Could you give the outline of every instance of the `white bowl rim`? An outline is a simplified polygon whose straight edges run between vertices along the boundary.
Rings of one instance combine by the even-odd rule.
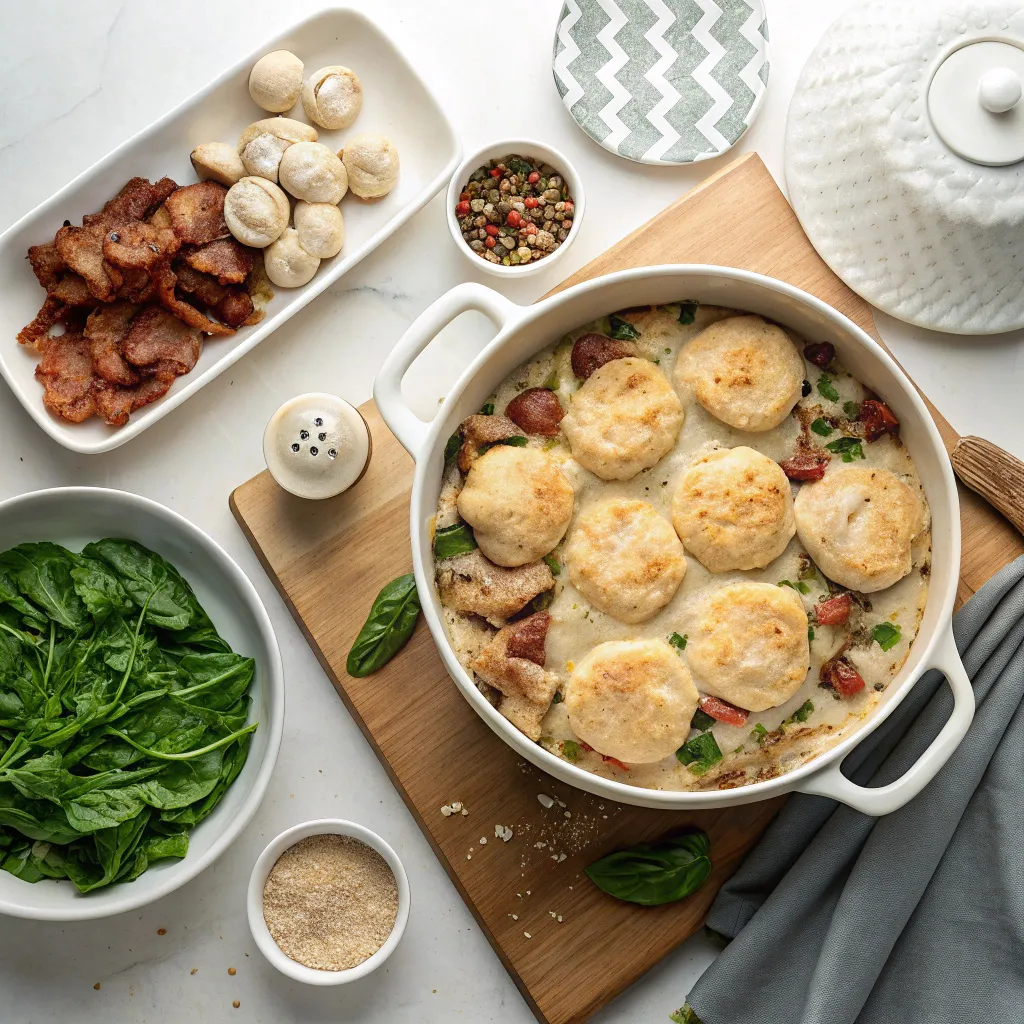
[[[730,790],[693,792],[645,789],[596,775],[561,759],[529,739],[490,705],[457,659],[429,595],[433,592],[433,552],[422,547],[420,531],[421,505],[428,474],[436,472],[436,455],[446,440],[443,429],[447,404],[458,399],[477,373],[485,373],[489,360],[516,334],[543,316],[555,305],[582,294],[598,293],[614,282],[662,277],[707,275],[758,286],[790,298],[830,321],[856,344],[869,350],[883,365],[895,387],[904,392],[936,453],[945,451],[939,432],[917,389],[886,349],[843,313],[804,289],[753,271],[710,264],[665,264],[628,268],[585,281],[531,305],[521,306],[504,300],[511,309],[503,325],[448,390],[444,404],[432,421],[423,425],[423,434],[413,455],[416,464],[410,506],[410,525],[414,571],[427,624],[450,677],[487,725],[512,748],[542,770],[586,792],[629,805],[668,810],[711,808],[754,802],[789,793],[829,766],[841,764],[848,753],[888,718],[928,668],[937,667],[936,657],[958,657],[950,641],[950,623],[959,574],[952,574],[944,593],[933,593],[938,609],[937,625],[929,635],[922,630],[915,642],[921,651],[921,660],[887,702],[879,706],[856,728],[835,745],[790,772]],[[949,458],[939,462],[943,494],[928,495],[933,506],[942,499],[948,507],[952,531],[950,557],[959,566],[961,537],[958,498]]]
[[[530,138],[498,138],[477,149],[461,162],[452,175],[446,194],[446,216],[448,227],[456,246],[471,264],[496,276],[521,277],[531,275],[551,266],[569,247],[576,239],[586,208],[585,190],[579,172],[564,153],[549,144]],[[574,205],[573,225],[567,237],[556,250],[542,260],[524,265],[510,266],[495,264],[476,255],[463,238],[455,213],[455,205],[465,179],[481,162],[492,158],[488,154],[497,149],[505,151],[505,155],[520,153],[527,155],[539,155],[556,168],[569,185]]]
[[[322,818],[302,822],[283,831],[266,846],[255,863],[250,876],[246,901],[248,921],[255,942],[267,960],[283,974],[303,983],[319,986],[331,986],[349,983],[370,974],[385,962],[397,946],[405,931],[410,911],[411,899],[410,887],[404,865],[394,850],[381,836],[364,826],[350,820],[337,818]],[[267,878],[275,863],[285,851],[303,839],[320,834],[344,835],[359,840],[381,855],[392,871],[398,888],[398,910],[392,930],[384,944],[371,956],[354,967],[339,971],[333,971],[310,968],[293,960],[282,951],[269,932],[263,913],[263,892]]]
[[[68,909],[12,907],[0,895],[0,914],[34,920],[75,921],[104,918],[139,909],[169,894],[196,877],[216,860],[251,821],[263,799],[275,767],[283,735],[285,690],[282,658],[271,620],[252,582],[226,551],[211,537],[185,517],[152,499],[120,489],[89,486],[70,486],[40,489],[0,501],[0,515],[20,505],[58,497],[71,502],[80,497],[100,497],[175,523],[215,560],[234,585],[247,610],[253,617],[270,653],[270,663],[262,667],[261,686],[267,687],[269,708],[278,709],[260,729],[265,727],[269,736],[265,755],[250,791],[238,812],[205,853],[190,860],[187,856],[166,873],[166,878],[152,890],[132,893],[132,885],[118,886],[118,900],[110,896],[104,904],[90,903],[88,896],[73,896]]]

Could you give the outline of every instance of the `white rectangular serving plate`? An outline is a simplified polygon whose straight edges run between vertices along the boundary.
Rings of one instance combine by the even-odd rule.
[[[89,455],[110,450],[132,439],[219,375],[379,245],[425,205],[449,179],[461,159],[461,143],[433,94],[382,30],[360,13],[343,7],[324,10],[269,41],[142,132],[135,135],[0,235],[0,372],[23,406],[46,433],[70,450]],[[347,135],[371,131],[389,136],[399,152],[401,168],[397,187],[380,201],[366,202],[348,194],[341,204],[346,230],[345,246],[335,258],[324,260],[313,279],[300,289],[276,289],[262,321],[225,338],[206,339],[196,368],[177,380],[164,398],[135,412],[125,427],[109,427],[96,417],[78,425],[59,420],[43,406],[41,385],[33,378],[38,355],[16,342],[16,333],[33,318],[46,295],[33,274],[26,255],[29,246],[50,241],[66,219],[79,224],[83,215],[99,210],[134,175],[155,180],[166,175],[183,185],[197,180],[188,156],[197,144],[213,141],[235,143],[245,126],[269,115],[254,104],[247,89],[251,66],[265,53],[281,48],[292,51],[304,62],[306,75],[323,66],[338,64],[353,68],[365,89],[362,112],[347,131],[320,130],[320,140],[337,151]],[[285,115],[306,121],[300,103]]]

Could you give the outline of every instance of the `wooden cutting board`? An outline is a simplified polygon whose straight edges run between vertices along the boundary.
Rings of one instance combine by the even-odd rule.
[[[266,471],[238,488],[231,496],[231,509],[334,684],[538,1020],[554,1024],[584,1021],[701,926],[710,901],[779,808],[781,800],[701,813],[668,813],[618,806],[571,789],[533,768],[491,733],[459,693],[445,671],[422,621],[410,643],[385,669],[367,679],[352,679],[345,671],[346,655],[380,586],[411,568],[408,521],[412,462],[382,422],[372,402],[361,407],[373,437],[373,458],[365,478],[348,493],[324,502],[302,501],[279,489]],[[561,287],[628,267],[664,263],[709,263],[750,269],[790,282],[824,299],[877,338],[869,306],[837,280],[812,249],[785,199],[759,158],[750,154],[725,168],[577,273]],[[683,824],[700,825],[711,837],[714,871],[708,883],[688,901],[659,908],[638,908],[604,896],[581,874],[585,865],[614,848],[653,838]],[[962,492],[964,539],[961,597],[968,596],[1022,549],[1019,536],[973,494]],[[947,444],[954,444],[958,434],[932,409]],[[441,807],[460,801],[470,813],[443,816]],[[507,843],[494,835],[496,825],[511,827],[514,835]],[[562,801],[545,809],[539,793]]]

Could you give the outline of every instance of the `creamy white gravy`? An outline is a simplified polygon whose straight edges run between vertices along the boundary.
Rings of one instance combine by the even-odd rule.
[[[724,757],[701,777],[673,757],[623,770],[594,752],[580,751],[574,763],[598,775],[646,788],[672,790],[732,788],[791,771],[833,745],[870,712],[907,657],[923,616],[931,554],[930,530],[925,530],[914,544],[912,573],[892,587],[862,598],[864,609],[850,619],[856,636],[846,654],[867,683],[856,696],[841,700],[819,684],[819,668],[838,651],[850,627],[813,626],[809,674],[798,692],[783,705],[751,716],[742,727],[716,722],[712,730]],[[830,378],[840,398],[835,402],[821,396],[815,384],[823,371],[808,362],[804,367],[812,390],[779,426],[767,432],[743,432],[718,421],[677,385],[687,415],[674,449],[654,467],[627,481],[603,481],[574,461],[566,438],[530,438],[530,445],[547,449],[561,464],[575,491],[575,517],[598,498],[623,497],[647,501],[671,522],[671,499],[679,476],[694,459],[714,449],[746,445],[779,462],[791,456],[804,423],[818,416],[844,417],[844,403],[860,403],[870,393],[843,368],[841,349],[834,364],[840,371]],[[808,592],[799,595],[808,613],[829,592],[821,573],[799,580],[808,558],[796,536],[782,555],[762,570],[711,573],[688,553],[686,575],[676,595],[654,618],[629,626],[593,608],[572,585],[564,565],[556,580],[546,647],[546,669],[567,680],[571,671],[596,645],[611,640],[666,637],[675,632],[686,635],[697,604],[713,589],[738,580],[778,583],[787,580],[804,584]],[[573,340],[588,332],[609,333],[605,317],[579,328],[514,371],[498,388],[493,399],[497,414],[524,388],[556,385],[561,404],[567,409],[580,385],[569,364]],[[678,323],[679,306],[668,306],[629,316],[641,334],[636,353],[656,362],[670,380],[680,346],[713,322],[740,312],[719,307],[700,306],[691,325]],[[862,446],[865,458],[855,464],[890,470],[925,497],[909,453],[900,442],[887,436]],[[466,667],[494,630],[476,617],[448,610],[445,617],[456,653]],[[564,704],[555,703],[545,716],[540,745],[569,760],[577,751]],[[458,517],[453,504],[462,482],[457,471],[448,472],[439,502],[437,526],[448,525]],[[887,652],[869,638],[872,627],[884,621],[900,626],[901,639]],[[809,700],[815,709],[803,721],[781,725]],[[758,722],[771,734],[759,742],[754,730]],[[802,352],[805,340],[787,331]]]

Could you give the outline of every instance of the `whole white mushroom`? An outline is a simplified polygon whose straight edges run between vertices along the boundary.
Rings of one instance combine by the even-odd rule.
[[[289,227],[264,252],[264,264],[267,275],[271,282],[281,287],[298,287],[304,285],[313,278],[320,264],[320,258],[309,253],[300,245],[296,229]]]
[[[341,160],[327,146],[312,142],[296,142],[283,153],[278,171],[280,184],[293,197],[307,202],[338,204],[348,190],[348,174]]]
[[[304,66],[302,61],[290,51],[281,49],[266,54],[252,67],[248,85],[251,98],[264,110],[280,113],[291,109],[298,100],[302,87]]]
[[[299,243],[305,251],[322,259],[331,258],[343,248],[345,233],[342,213],[338,206],[325,203],[310,203],[301,201],[296,204],[293,214],[294,224]]]
[[[212,142],[197,145],[190,155],[191,162],[198,177],[203,180],[213,180],[229,188],[247,173],[235,147],[223,142]]]
[[[361,82],[356,74],[345,66],[326,66],[311,75],[302,87],[302,105],[307,117],[315,123],[327,129],[345,128],[351,125],[361,110],[363,99]]]
[[[348,173],[348,181],[351,192],[362,198],[379,198],[387,194],[396,184],[399,172],[399,157],[396,148],[385,136],[372,133],[355,135],[347,141],[341,154],[343,163]]]
[[[315,128],[290,118],[275,117],[260,120],[248,126],[241,134],[237,149],[242,162],[248,174],[263,177],[276,183],[278,179],[278,170],[284,152],[293,144],[299,142],[316,142],[318,135]]]
[[[264,178],[256,176],[249,176],[241,179],[228,190],[224,200],[224,217],[229,230],[234,238],[243,244],[258,248],[265,248],[277,239],[288,225],[290,209],[288,198],[279,186]]]

